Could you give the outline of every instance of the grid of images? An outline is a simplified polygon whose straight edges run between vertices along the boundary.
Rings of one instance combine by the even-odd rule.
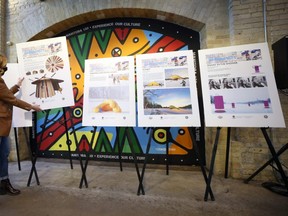
[[[144,69],[143,77],[144,93],[143,91],[144,99],[144,115],[152,115],[183,114],[192,114],[192,108],[190,90],[189,77],[187,65],[187,56],[174,56],[169,58],[155,59],[148,59],[143,61]]]
[[[246,88],[268,87],[267,82],[267,81],[265,76],[251,76],[249,77],[241,77],[229,78],[213,79],[209,79],[209,88],[210,90],[227,89]]]

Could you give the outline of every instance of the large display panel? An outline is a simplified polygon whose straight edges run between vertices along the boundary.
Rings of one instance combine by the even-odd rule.
[[[43,110],[57,108],[72,106],[74,105],[74,100],[71,77],[66,37],[57,37],[55,38],[47,39],[16,44],[17,53],[19,64],[20,75],[25,78],[22,85],[25,90],[22,95],[22,99],[32,104],[39,104]]]
[[[285,123],[277,90],[271,60],[267,43],[258,43],[254,44],[250,44],[210,49],[199,50],[200,71],[201,77],[205,117],[205,126],[210,127],[285,127]]]
[[[193,126],[200,126],[200,120],[197,90],[196,85],[193,52],[188,50],[188,51],[167,52],[163,53],[136,55],[137,73],[137,84],[138,106],[138,125],[144,127],[150,127]]]
[[[84,89],[85,67],[85,60],[95,59],[114,58],[129,56],[135,56],[139,54],[158,53],[176,51],[193,50],[193,59],[195,62],[196,77],[199,76],[197,61],[197,51],[200,47],[199,33],[181,26],[153,19],[133,18],[116,18],[95,21],[70,29],[56,37],[65,36],[67,43],[75,104],[76,105],[68,107],[51,109],[48,116],[42,112],[38,112],[35,118],[36,119],[35,140],[38,145],[40,157],[50,157],[61,158],[78,157],[78,151],[83,152],[84,155],[88,154],[91,159],[112,161],[119,158],[119,150],[117,146],[116,127],[83,126],[82,122],[83,116]],[[198,164],[198,160],[195,154],[194,145],[187,127],[174,127],[168,128],[171,135],[167,141],[167,135],[164,129],[159,127],[154,130],[149,156],[149,162],[154,163],[166,163],[167,159],[165,143],[168,142],[169,163],[174,164]],[[149,136],[147,133],[148,127],[129,127],[128,131],[134,149],[137,155],[139,160],[143,160]],[[205,158],[205,150],[204,127],[192,127],[192,131],[195,137],[203,158]],[[128,144],[129,141],[125,138],[125,143],[122,156],[122,160],[133,161],[131,150]],[[203,98],[198,90],[198,100]],[[200,107],[201,122],[203,120],[203,114]],[[122,127],[119,132],[122,134]],[[136,108],[138,98],[136,98]],[[45,123],[46,116],[48,121]]]
[[[117,127],[124,126],[136,126],[135,90],[134,61],[133,55],[128,57],[106,58],[85,60],[85,70],[84,93],[83,115],[82,124],[84,126],[113,126]]]

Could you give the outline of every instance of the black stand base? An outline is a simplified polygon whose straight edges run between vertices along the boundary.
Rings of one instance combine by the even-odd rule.
[[[273,161],[276,163],[278,170],[279,174],[280,174],[283,181],[286,189],[286,194],[288,191],[288,179],[283,169],[282,165],[279,160],[279,155],[283,153],[287,148],[287,144],[281,148],[277,153],[270,139],[266,130],[268,128],[261,128],[263,134],[267,144],[270,150],[272,156],[271,160],[270,160],[267,162],[260,168],[247,179],[243,182],[246,183],[247,183],[260,172],[269,164]]]
[[[207,201],[208,199],[209,194],[210,196],[212,201],[216,200],[215,199],[210,183],[211,183],[212,175],[212,171],[210,174],[209,172],[209,177],[207,176],[203,161],[200,154],[197,142],[193,134],[192,129],[193,128],[189,127],[189,131],[192,141],[194,145],[196,156],[198,158],[202,173],[206,184],[206,188],[204,200]],[[143,165],[141,175],[139,179],[139,184],[138,188],[137,195],[141,195],[140,191],[142,186],[142,194],[142,195],[146,195],[145,194],[143,187],[143,181],[147,163],[147,160],[149,152],[151,146],[151,142],[152,138],[155,128],[151,127],[149,127],[146,132],[148,134],[149,132],[149,137],[146,149],[144,162]],[[166,142],[166,159],[167,157],[166,164],[166,175],[169,175],[169,145],[168,145],[170,142],[175,144],[177,143],[172,137],[170,130],[170,128],[163,128],[166,132],[167,139]],[[213,168],[214,164],[210,166]],[[217,147],[217,144],[218,140],[217,140],[216,145]]]
[[[280,184],[272,182],[266,182],[262,183],[262,186],[267,189],[280,195],[287,196],[288,198],[288,192],[285,186],[285,185]]]

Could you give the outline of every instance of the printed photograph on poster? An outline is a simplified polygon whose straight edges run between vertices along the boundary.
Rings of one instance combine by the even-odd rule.
[[[137,83],[138,117],[138,125],[143,127],[154,126],[164,127],[175,126],[200,126],[200,121],[198,99],[197,94],[193,53],[190,49],[183,51],[148,54],[137,55],[136,58]]]
[[[13,127],[15,128],[20,127],[32,127],[32,112],[27,111],[14,106],[13,107],[12,126]],[[7,66],[8,69],[2,77],[4,80],[8,88],[10,88],[16,84],[17,84],[19,78],[23,78],[19,76],[19,68],[17,63],[8,63]],[[22,92],[22,88],[20,88],[20,92],[19,90],[15,95],[18,99],[21,99]]]
[[[74,105],[74,100],[71,76],[66,37],[55,37],[57,38],[46,39],[22,43],[16,44],[16,46],[20,72],[21,76],[25,78],[23,82],[23,92],[22,99],[30,103],[39,104],[43,110],[48,109],[65,107]]]
[[[220,126],[229,127],[285,127],[285,123],[278,94],[268,47],[266,43],[258,43],[256,44],[250,44],[227,47],[199,50],[200,71],[204,105],[205,121],[206,126],[211,127],[216,127]]]
[[[118,57],[95,59],[89,59],[85,60],[84,94],[82,126],[136,126],[135,84],[134,65],[134,59],[133,55],[128,57]]]

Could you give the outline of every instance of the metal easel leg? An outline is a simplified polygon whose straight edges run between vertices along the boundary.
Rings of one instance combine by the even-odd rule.
[[[19,152],[19,146],[17,132],[17,128],[14,128],[15,141],[16,147],[16,152],[17,156],[18,168],[20,172],[21,170],[21,166]]]
[[[37,155],[32,150],[31,146],[29,146],[29,141],[27,133],[25,128],[22,129],[24,129],[24,133],[27,144],[29,151],[32,165],[28,180],[27,185],[27,187],[29,187],[31,183],[33,172],[35,175],[35,177],[37,185],[40,185],[40,183],[37,172],[35,164],[36,164],[37,159]],[[32,130],[31,127],[30,130]]]
[[[121,173],[123,171],[122,160],[122,149],[124,145],[125,140],[124,139],[124,134],[121,140],[120,133],[120,128],[118,127],[116,127],[116,143],[118,146],[118,150],[119,164]]]
[[[143,164],[141,175],[139,180],[139,184],[138,188],[137,195],[140,195],[140,191],[142,187],[142,195],[146,195],[145,194],[143,187],[143,181],[146,168],[147,162],[147,157],[149,153],[151,145],[152,136],[154,131],[154,128],[150,128],[150,133],[147,145],[145,154],[145,158]]]
[[[66,142],[68,147],[69,157],[70,164],[70,168],[73,169],[73,164],[71,154],[71,146],[70,148],[71,142],[69,138],[68,128],[67,124],[66,111],[65,107],[64,106],[62,111],[63,111],[64,124],[66,137],[67,142],[66,140]]]
[[[88,165],[89,160],[90,156],[89,158],[89,153],[86,153],[86,157],[84,166],[82,170],[82,176],[80,182],[79,188],[82,188],[83,184],[84,180],[85,182],[86,187],[87,189],[88,185],[86,177],[86,173]],[[97,128],[98,127],[92,127],[94,128],[93,131],[91,131],[93,134],[91,140],[90,146],[92,146],[94,141],[95,135]]]
[[[231,129],[229,126],[227,129],[227,136],[226,149],[226,153],[225,168],[225,173],[224,177],[227,178],[228,178],[229,162],[230,146],[230,141]]]
[[[33,127],[34,131],[35,129],[34,133],[32,133],[32,128],[30,131],[30,137],[34,137],[32,135],[34,134],[35,135],[34,140],[35,138],[35,148],[36,149],[32,150],[32,146],[28,144],[29,142],[26,139],[27,143],[28,145],[28,149],[30,149],[30,153],[32,165],[30,173],[27,184],[27,186],[30,186],[33,173],[35,174],[35,178],[36,178],[37,185],[40,185],[40,183],[37,172],[36,167],[37,157],[38,151],[38,147],[36,139],[36,131],[37,125],[34,125],[34,129]],[[48,117],[50,112],[50,109],[48,109],[47,111],[46,109],[46,114],[43,125],[42,126],[42,132],[40,138],[40,143],[42,142],[43,134],[44,134],[44,130],[48,121]],[[36,113],[34,112],[32,116],[34,120],[31,121],[35,123],[33,124],[36,124],[35,117],[36,119]],[[26,134],[26,138],[27,139],[27,135]]]
[[[166,175],[169,175],[169,161],[170,163],[169,158],[169,141],[167,138],[166,143]],[[171,129],[170,128],[166,129],[168,128],[165,128],[166,132],[166,136],[168,139],[168,133],[170,138],[171,135],[169,130]]]
[[[209,173],[207,180],[207,184],[205,193],[204,200],[207,201],[208,199],[208,193],[211,189],[211,184],[213,172],[215,160],[216,155],[217,151],[217,149],[220,133],[221,128],[219,127],[217,127],[217,131],[214,144],[210,166]],[[215,200],[214,198],[213,202]]]
[[[207,187],[207,185],[208,180],[207,176],[203,161],[202,157],[201,156],[197,142],[193,134],[192,129],[193,128],[189,128],[189,132],[192,140],[192,142],[195,148],[196,157],[198,158],[201,170],[205,181]],[[211,187],[209,187],[209,193],[212,201],[214,201],[215,200],[214,195],[212,191]]]
[[[80,182],[79,188],[82,188],[83,184],[84,180],[85,181],[85,185],[87,189],[88,185],[86,177],[86,172],[88,165],[89,160],[89,156],[87,153],[86,156],[84,167],[80,170],[82,170],[82,174]]]
[[[141,183],[141,178],[138,165],[137,159],[134,147],[133,148],[133,143],[129,134],[128,127],[126,127],[125,130],[125,132],[127,136],[128,142],[130,146],[131,152],[133,156],[135,166],[137,174],[137,175],[139,182],[140,190],[141,190],[143,195],[145,194],[142,182]]]
[[[256,176],[264,169],[275,160],[272,158],[269,160],[262,166],[256,171],[248,178],[245,181],[244,179],[244,183],[246,183],[246,184]],[[288,149],[288,143],[287,143],[275,154],[277,154],[277,158],[278,157],[284,152]]]
[[[261,128],[261,130],[264,136],[271,153],[276,164],[283,181],[285,186],[288,192],[288,183],[287,176],[286,176],[282,166],[279,160],[278,155],[277,155],[274,147],[268,135],[266,130],[268,129],[266,128]]]

